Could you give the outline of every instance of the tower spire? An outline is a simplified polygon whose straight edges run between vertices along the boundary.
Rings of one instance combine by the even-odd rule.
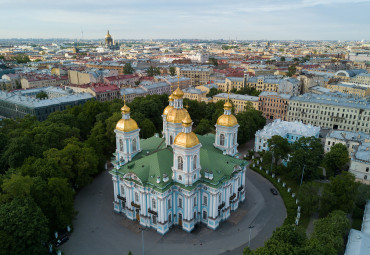
[[[180,88],[180,77],[179,73],[177,77],[178,79],[178,88]]]

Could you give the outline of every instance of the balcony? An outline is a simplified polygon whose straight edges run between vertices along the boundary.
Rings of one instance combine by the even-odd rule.
[[[117,195],[117,197],[118,199],[123,201],[126,202],[126,198],[119,195]]]
[[[137,204],[132,201],[131,204],[133,207],[140,209],[142,207],[138,204]]]
[[[156,211],[154,211],[149,208],[148,210],[148,214],[149,213],[156,216],[158,215]]]
[[[230,197],[230,201],[233,201],[236,197],[236,193],[235,193],[231,196]]]
[[[218,210],[220,210],[225,206],[225,202],[224,202],[218,206]]]
[[[244,186],[240,186],[238,189],[238,192],[242,191],[244,188]]]

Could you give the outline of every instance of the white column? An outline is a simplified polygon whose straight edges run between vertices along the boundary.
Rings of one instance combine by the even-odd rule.
[[[188,215],[187,219],[190,220],[191,219],[191,215],[190,204],[191,197],[188,197],[187,200],[187,215]]]
[[[117,193],[118,195],[117,190],[117,181],[115,180],[113,181],[114,191],[114,201],[117,201]]]
[[[161,201],[162,206],[162,210],[163,220],[162,222],[165,222],[167,219],[167,215],[166,211],[167,211],[165,207],[165,205],[166,207],[165,202],[167,200],[163,199]]]

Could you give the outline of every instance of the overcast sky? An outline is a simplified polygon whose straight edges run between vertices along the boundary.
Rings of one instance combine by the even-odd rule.
[[[59,1],[47,0],[0,0],[0,38],[81,38],[83,33],[83,38],[103,38],[109,28],[113,39],[151,39],[166,38],[170,39],[185,38],[214,39],[241,39],[248,40],[263,39],[274,40],[295,39],[318,40],[370,40],[370,0],[222,0],[188,0],[184,1],[168,0],[66,0]]]

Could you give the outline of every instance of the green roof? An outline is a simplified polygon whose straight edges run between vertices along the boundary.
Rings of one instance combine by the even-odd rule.
[[[248,162],[238,159],[223,154],[221,150],[214,148],[213,143],[216,135],[208,134],[203,136],[197,135],[202,146],[200,150],[200,163],[202,168],[201,171],[202,178],[191,186],[186,186],[172,181],[173,152],[171,147],[166,147],[165,144],[164,139],[156,137],[152,137],[141,141],[141,147],[142,151],[134,157],[132,161],[123,166],[117,171],[115,169],[110,172],[113,175],[118,175],[122,177],[128,173],[133,173],[138,177],[145,187],[149,187],[162,192],[166,190],[175,184],[187,190],[191,190],[201,183],[207,184],[212,187],[218,187],[225,181],[231,178],[235,172],[234,169],[235,166],[245,166]],[[212,180],[204,178],[206,172],[213,172],[213,178]],[[163,182],[163,177],[164,173],[168,176],[169,180],[168,182]],[[161,177],[160,183],[157,183],[157,177]]]

